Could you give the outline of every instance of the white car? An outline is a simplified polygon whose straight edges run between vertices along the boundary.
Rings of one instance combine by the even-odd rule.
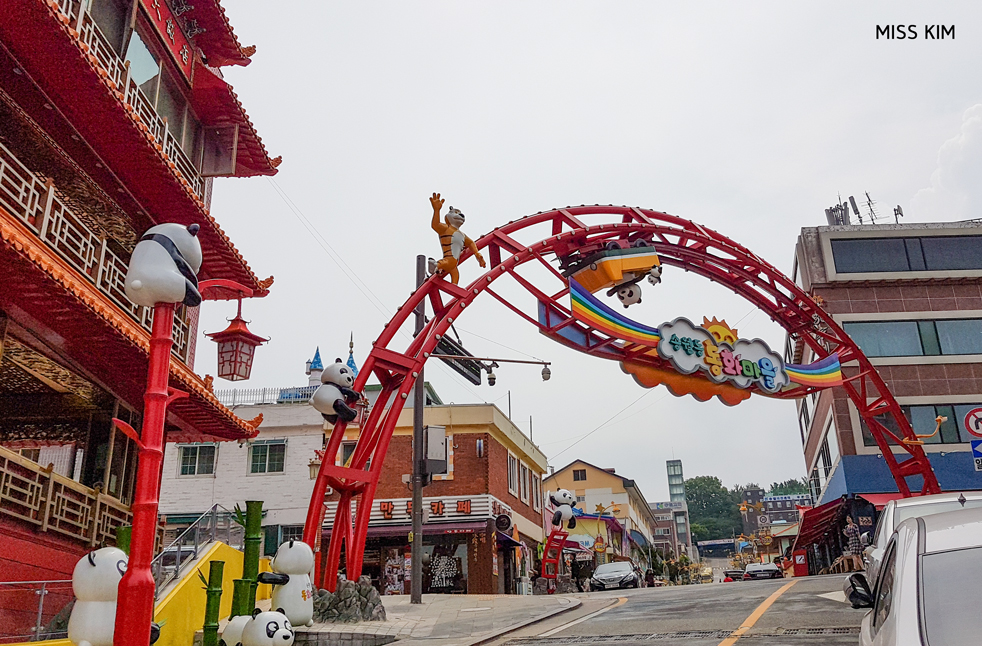
[[[888,502],[881,513],[875,532],[875,536],[864,552],[867,561],[866,576],[869,582],[875,583],[886,547],[894,531],[901,522],[909,518],[920,517],[967,508],[982,508],[982,492],[953,492],[901,499]]]
[[[862,574],[851,574],[847,580],[848,595],[855,606],[871,608],[861,623],[860,646],[955,646],[981,643],[978,601],[982,595],[982,509],[975,508],[907,519],[899,524],[892,538],[887,544],[879,578],[872,590]]]

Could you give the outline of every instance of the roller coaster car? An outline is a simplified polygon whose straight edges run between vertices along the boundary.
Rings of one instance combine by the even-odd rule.
[[[645,278],[653,285],[661,282],[661,265],[659,257],[645,239],[640,238],[634,241],[624,240],[608,241],[603,248],[569,257],[563,258],[564,275],[575,280],[592,294],[607,288],[607,296],[617,295],[625,307],[640,302],[640,288],[637,284]]]

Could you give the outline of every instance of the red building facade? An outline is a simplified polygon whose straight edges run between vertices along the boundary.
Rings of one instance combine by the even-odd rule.
[[[137,462],[136,446],[110,424],[114,416],[140,429],[152,313],[129,302],[122,291],[129,255],[145,229],[162,222],[198,223],[204,260],[199,279],[230,278],[265,296],[272,280],[259,281],[208,210],[215,176],[274,175],[279,160],[270,159],[246,113],[219,69],[228,64],[247,65],[254,48],[241,48],[218,1],[114,0],[11,0],[0,14],[0,287],[0,527],[9,547],[0,561],[0,635],[28,635],[36,623],[37,595],[22,586],[16,594],[8,583],[69,579],[76,560],[87,551],[114,542],[117,527],[128,524]],[[190,393],[170,406],[166,440],[205,441],[238,440],[254,435],[256,426],[237,417],[211,394],[211,385],[193,372],[198,309],[180,306],[175,323],[169,386]],[[45,605],[42,626],[61,608],[51,601]]]

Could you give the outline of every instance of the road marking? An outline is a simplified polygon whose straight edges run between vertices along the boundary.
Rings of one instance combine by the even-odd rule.
[[[833,592],[822,594],[817,595],[818,597],[827,599],[833,601],[844,603],[850,603],[846,598],[844,592],[837,591]]]
[[[624,597],[619,597],[617,603],[608,606],[585,616],[567,623],[559,627],[538,635],[538,637],[548,637],[585,621],[593,618],[602,614],[627,602],[628,599]]]
[[[786,584],[776,591],[757,607],[753,612],[742,624],[738,629],[731,633],[729,637],[723,640],[718,646],[731,646],[737,642],[743,634],[747,632],[760,618],[778,598],[798,581],[793,579],[791,582]]]

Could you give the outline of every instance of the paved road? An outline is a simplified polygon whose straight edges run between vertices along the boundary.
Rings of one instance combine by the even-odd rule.
[[[741,582],[658,588],[578,595],[583,601],[581,608],[507,636],[496,643],[511,646],[561,646],[565,644],[592,644],[615,643],[627,646],[649,642],[685,646],[797,646],[858,644],[858,628],[865,611],[852,609],[842,598],[842,576],[830,576],[771,581]]]

